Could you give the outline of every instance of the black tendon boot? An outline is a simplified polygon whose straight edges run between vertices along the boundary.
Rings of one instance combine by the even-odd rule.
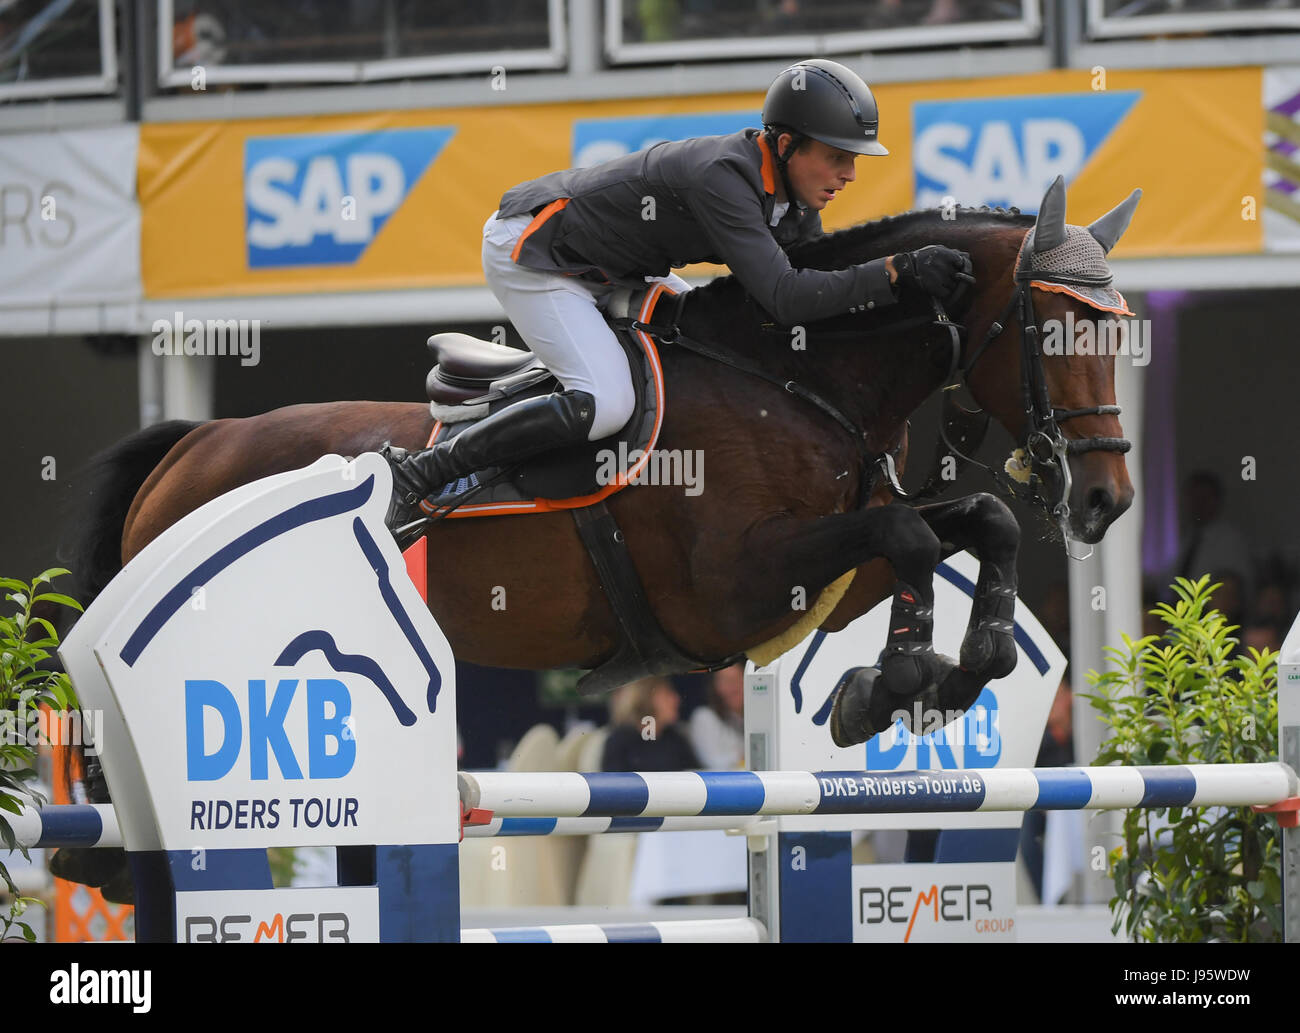
[[[594,397],[587,392],[567,391],[517,402],[471,426],[452,439],[421,451],[411,451],[386,444],[379,451],[389,462],[393,477],[393,495],[386,518],[387,527],[395,531],[421,515],[417,505],[449,482],[484,469],[524,459],[546,451],[586,440],[594,418]]]

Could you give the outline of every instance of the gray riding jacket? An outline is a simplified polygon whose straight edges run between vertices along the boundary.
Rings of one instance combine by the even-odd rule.
[[[823,234],[819,214],[793,204],[774,228],[770,223],[776,202],[776,165],[761,132],[748,128],[734,134],[666,142],[593,167],[564,170],[520,184],[502,195],[499,218],[529,213],[536,216],[515,247],[514,258],[520,265],[611,283],[643,286],[646,276],[664,276],[673,268],[696,262],[726,264],[752,296],[775,320],[786,325],[837,315],[858,304],[876,308],[897,300],[883,258],[835,272],[792,268],[783,249]]]

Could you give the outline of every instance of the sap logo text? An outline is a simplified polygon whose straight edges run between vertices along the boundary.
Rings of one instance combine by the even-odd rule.
[[[350,924],[347,914],[340,912],[315,913],[275,914],[271,920],[258,922],[256,930],[248,930],[254,920],[251,915],[228,915],[222,916],[198,915],[185,918],[183,943],[261,942],[309,942],[313,943],[350,942],[349,932]]]
[[[245,142],[244,182],[247,259],[250,268],[352,264],[361,256],[455,132],[449,128],[421,128],[358,133],[302,134],[271,137],[249,137]]]
[[[1139,91],[1114,91],[1105,93],[1065,94],[917,103],[913,106],[915,202],[918,207],[941,206],[947,196],[964,205],[1016,206],[1026,212],[1035,211],[1047,187],[1058,174],[1072,182],[1140,97]]]
[[[280,679],[268,702],[268,680],[249,679],[245,708],[227,686],[214,680],[197,679],[185,681],[185,723],[187,774],[189,781],[215,781],[231,773],[243,750],[244,711],[247,715],[248,778],[258,782],[269,779],[269,759],[273,753],[281,778],[302,779],[304,775],[284,725],[300,681],[295,678]],[[352,700],[345,684],[335,679],[306,679],[306,725],[308,776],[313,779],[338,779],[350,773],[356,758],[356,743],[349,721]],[[208,714],[215,716],[217,736],[207,737]],[[219,743],[213,752],[205,748],[210,741]]]

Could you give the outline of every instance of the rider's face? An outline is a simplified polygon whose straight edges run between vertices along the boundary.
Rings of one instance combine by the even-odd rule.
[[[787,166],[791,185],[799,200],[810,209],[820,211],[849,183],[856,179],[855,161],[860,155],[827,145],[817,140],[807,140],[805,146],[796,151],[790,158]],[[790,141],[789,134],[782,134],[778,142],[783,154]]]

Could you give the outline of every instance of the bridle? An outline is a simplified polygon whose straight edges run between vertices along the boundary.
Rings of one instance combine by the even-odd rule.
[[[1090,415],[1120,415],[1119,405],[1102,405],[1070,410],[1053,407],[1043,367],[1040,334],[1032,298],[1033,282],[1086,287],[1110,286],[1112,278],[1046,272],[1023,268],[1018,256],[1014,277],[1016,288],[976,349],[955,367],[960,379],[968,385],[974,369],[991,344],[1003,333],[1014,311],[1020,322],[1021,371],[1021,400],[1026,419],[1021,439],[1003,471],[996,471],[965,453],[950,440],[947,417],[940,420],[941,441],[951,454],[988,472],[995,483],[1009,496],[1043,507],[1058,522],[1070,556],[1069,499],[1072,486],[1069,457],[1099,450],[1124,454],[1131,450],[1131,442],[1123,438],[1093,436],[1077,439],[1066,439],[1059,426],[1067,420]],[[909,496],[898,483],[891,455],[881,458],[895,494],[912,501],[933,493],[939,479],[933,474],[922,490]],[[1047,481],[1053,471],[1061,488],[1055,502],[1048,496]],[[958,384],[956,380],[945,387],[945,400]],[[984,412],[960,409],[967,418]],[[983,429],[977,434],[976,445],[983,437]],[[983,413],[985,429],[990,418]],[[936,312],[944,318],[936,300]]]

